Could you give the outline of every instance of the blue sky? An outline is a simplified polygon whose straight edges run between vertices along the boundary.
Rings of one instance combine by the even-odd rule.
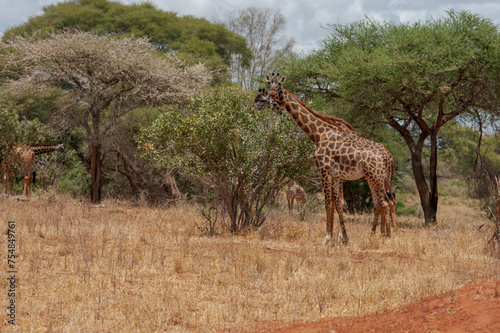
[[[500,1],[496,0],[483,1],[439,0],[304,0],[171,0],[151,0],[159,9],[176,12],[179,16],[190,15],[197,17],[202,17],[213,22],[224,22],[230,12],[244,9],[253,6],[259,8],[268,8],[280,11],[286,18],[287,22],[286,37],[293,37],[296,43],[295,51],[308,51],[319,47],[319,43],[327,34],[326,25],[332,23],[348,23],[363,19],[365,15],[378,20],[389,20],[406,23],[427,19],[432,17],[437,18],[443,16],[446,9],[467,10],[493,20],[496,24],[500,24]],[[43,6],[53,4],[64,0],[0,0],[0,34],[10,27],[25,23],[30,17],[41,15]],[[119,0],[118,2],[127,4],[139,2],[141,0]]]

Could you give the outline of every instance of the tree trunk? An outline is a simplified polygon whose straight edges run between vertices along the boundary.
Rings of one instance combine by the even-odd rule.
[[[437,172],[437,131],[433,129],[432,133],[431,138],[430,165],[429,163],[430,181],[430,208],[431,212],[430,219],[426,219],[426,225],[433,225],[437,224],[437,218],[436,220],[438,201],[438,195]]]
[[[91,203],[99,203],[101,200],[102,176],[101,170],[102,162],[102,156],[100,146],[95,144],[91,144],[91,169]]]
[[[437,202],[437,192],[433,198],[424,175],[422,161],[422,150],[419,146],[412,154],[412,169],[414,176],[417,188],[420,198],[421,204],[424,214],[425,221],[425,225],[431,225],[436,224]],[[437,186],[434,186],[434,191],[438,192],[437,191]],[[438,166],[434,162],[434,167]],[[431,167],[432,170],[432,164]]]
[[[437,223],[436,217],[438,201],[437,182],[437,177],[436,173],[437,169],[437,130],[433,129],[428,131],[422,131],[417,142],[415,143],[414,138],[408,129],[397,122],[394,118],[389,118],[389,124],[401,134],[408,146],[411,153],[411,158],[412,168],[424,215],[425,221],[425,225],[429,226]],[[425,140],[431,135],[431,153],[429,167],[429,173],[431,186],[430,190],[424,175],[422,161],[422,152]],[[422,127],[429,128],[426,126],[420,126]]]

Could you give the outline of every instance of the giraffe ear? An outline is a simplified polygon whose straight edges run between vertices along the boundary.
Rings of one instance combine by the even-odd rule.
[[[284,83],[286,79],[286,76],[283,76],[280,81],[280,84]]]
[[[269,75],[265,74],[265,76],[264,76],[266,81],[269,83],[270,81]]]

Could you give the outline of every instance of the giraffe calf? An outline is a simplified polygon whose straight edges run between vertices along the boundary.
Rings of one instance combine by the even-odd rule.
[[[307,200],[305,192],[303,188],[295,182],[289,184],[287,190],[286,189],[286,194],[288,205],[289,213],[292,213],[293,209],[294,201],[295,200],[303,206],[306,204]]]

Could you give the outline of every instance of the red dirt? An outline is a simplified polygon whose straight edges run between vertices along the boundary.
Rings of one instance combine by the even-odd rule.
[[[418,302],[393,310],[357,317],[339,317],[308,322],[301,321],[283,322],[277,321],[256,323],[243,327],[230,329],[232,332],[302,332],[306,333],[319,332],[351,333],[356,332],[375,332],[379,333],[400,332],[500,332],[500,280],[469,284],[457,290],[436,296],[427,297]]]

